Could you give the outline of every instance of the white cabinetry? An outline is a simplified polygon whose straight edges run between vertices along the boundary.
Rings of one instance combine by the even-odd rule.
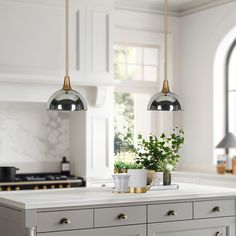
[[[109,0],[101,0],[97,1],[93,0],[88,0],[90,1],[86,1],[86,33],[87,37],[86,44],[87,68],[88,79],[93,81],[102,82],[109,82],[113,79],[112,72],[112,57],[113,53],[112,32],[112,17],[113,1]]]
[[[0,47],[0,82],[5,86],[4,90],[8,89],[7,85],[9,84],[9,90],[6,94],[12,93],[11,99],[15,101],[25,101],[46,102],[49,96],[53,92],[57,89],[61,88],[64,75],[64,0],[57,1],[37,0],[30,0],[14,1],[11,0],[7,1],[0,1],[0,26],[1,30]],[[112,73],[112,24],[113,0],[70,0],[70,73],[73,86],[79,85],[86,86],[96,86],[100,83],[111,83],[113,78]],[[35,88],[35,84],[39,85],[36,92],[42,96],[34,98],[28,91]],[[14,94],[10,85],[12,83],[26,85],[18,87],[18,93]],[[0,96],[0,101],[9,99],[8,97]],[[18,95],[22,93],[22,98]]]

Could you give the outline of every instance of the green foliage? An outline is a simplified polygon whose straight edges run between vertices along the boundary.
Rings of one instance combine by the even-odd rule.
[[[141,135],[138,136],[138,145],[136,151],[138,156],[136,159],[136,163],[140,164],[144,166],[144,168],[156,171],[164,172],[168,172],[172,170],[175,170],[180,157],[179,150],[184,142],[184,134],[183,130],[178,130],[174,129],[172,133],[168,137],[166,134],[162,133],[160,137],[156,137],[156,136],[151,134],[147,140]]]
[[[143,166],[141,164],[135,163],[127,163],[120,161],[118,161],[114,163],[114,172],[117,173],[127,173],[127,170],[130,169],[143,169]]]
[[[120,161],[116,162],[114,164],[114,172],[117,173],[127,173],[128,168],[128,164],[124,162]]]
[[[121,152],[129,152],[127,151],[133,152],[134,150],[133,144],[134,142],[134,103],[132,95],[129,93],[119,93],[115,92],[114,94],[115,106],[115,110],[114,129],[115,133],[114,138],[114,151],[115,155],[116,155]]]
[[[142,164],[134,163],[129,163],[128,165],[128,169],[143,169],[143,165]]]

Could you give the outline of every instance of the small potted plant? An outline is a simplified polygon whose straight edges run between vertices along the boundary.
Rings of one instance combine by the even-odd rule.
[[[157,172],[163,172],[163,182],[166,184],[171,182],[164,180],[168,176],[170,176],[170,171],[175,170],[180,157],[179,150],[184,142],[184,134],[183,130],[177,130],[177,128],[169,135],[162,133],[160,137],[151,134],[148,139],[143,138],[142,135],[139,135],[138,140],[137,155],[136,162],[144,166],[144,168]]]
[[[119,162],[115,162],[114,167],[114,174],[112,175],[114,182],[114,191],[118,193],[124,193],[129,192],[129,180],[130,176],[131,175],[127,174],[127,170],[129,167],[130,166],[126,163],[121,161],[117,161]]]
[[[140,164],[136,163],[130,163],[127,171],[130,176],[129,183],[130,192],[133,193],[145,193],[147,190],[147,170],[143,168],[144,167]]]

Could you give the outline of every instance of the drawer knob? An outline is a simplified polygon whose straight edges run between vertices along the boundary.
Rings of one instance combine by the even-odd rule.
[[[217,207],[214,207],[212,211],[215,212],[221,212],[222,210],[219,206],[215,206]]]
[[[171,210],[167,212],[167,216],[176,216],[177,214],[178,213],[174,210]]]
[[[128,215],[123,213],[119,215],[118,216],[117,218],[121,220],[124,220],[128,219]]]
[[[217,231],[216,236],[223,236],[223,233],[219,232],[218,233]]]
[[[59,222],[60,225],[64,225],[71,224],[71,220],[67,218],[62,218]]]

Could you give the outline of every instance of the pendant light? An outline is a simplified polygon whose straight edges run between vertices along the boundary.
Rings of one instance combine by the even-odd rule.
[[[181,106],[176,94],[170,92],[168,80],[168,72],[167,68],[168,54],[168,14],[167,16],[168,8],[168,1],[164,0],[164,78],[162,91],[154,95],[151,99],[148,104],[148,108],[147,109],[151,111],[179,111],[181,110]]]
[[[80,93],[72,89],[70,82],[69,71],[69,0],[65,0],[65,53],[65,71],[64,84],[62,89],[56,92],[49,98],[47,106],[48,110],[61,111],[78,111],[87,110],[87,105],[84,99]]]

